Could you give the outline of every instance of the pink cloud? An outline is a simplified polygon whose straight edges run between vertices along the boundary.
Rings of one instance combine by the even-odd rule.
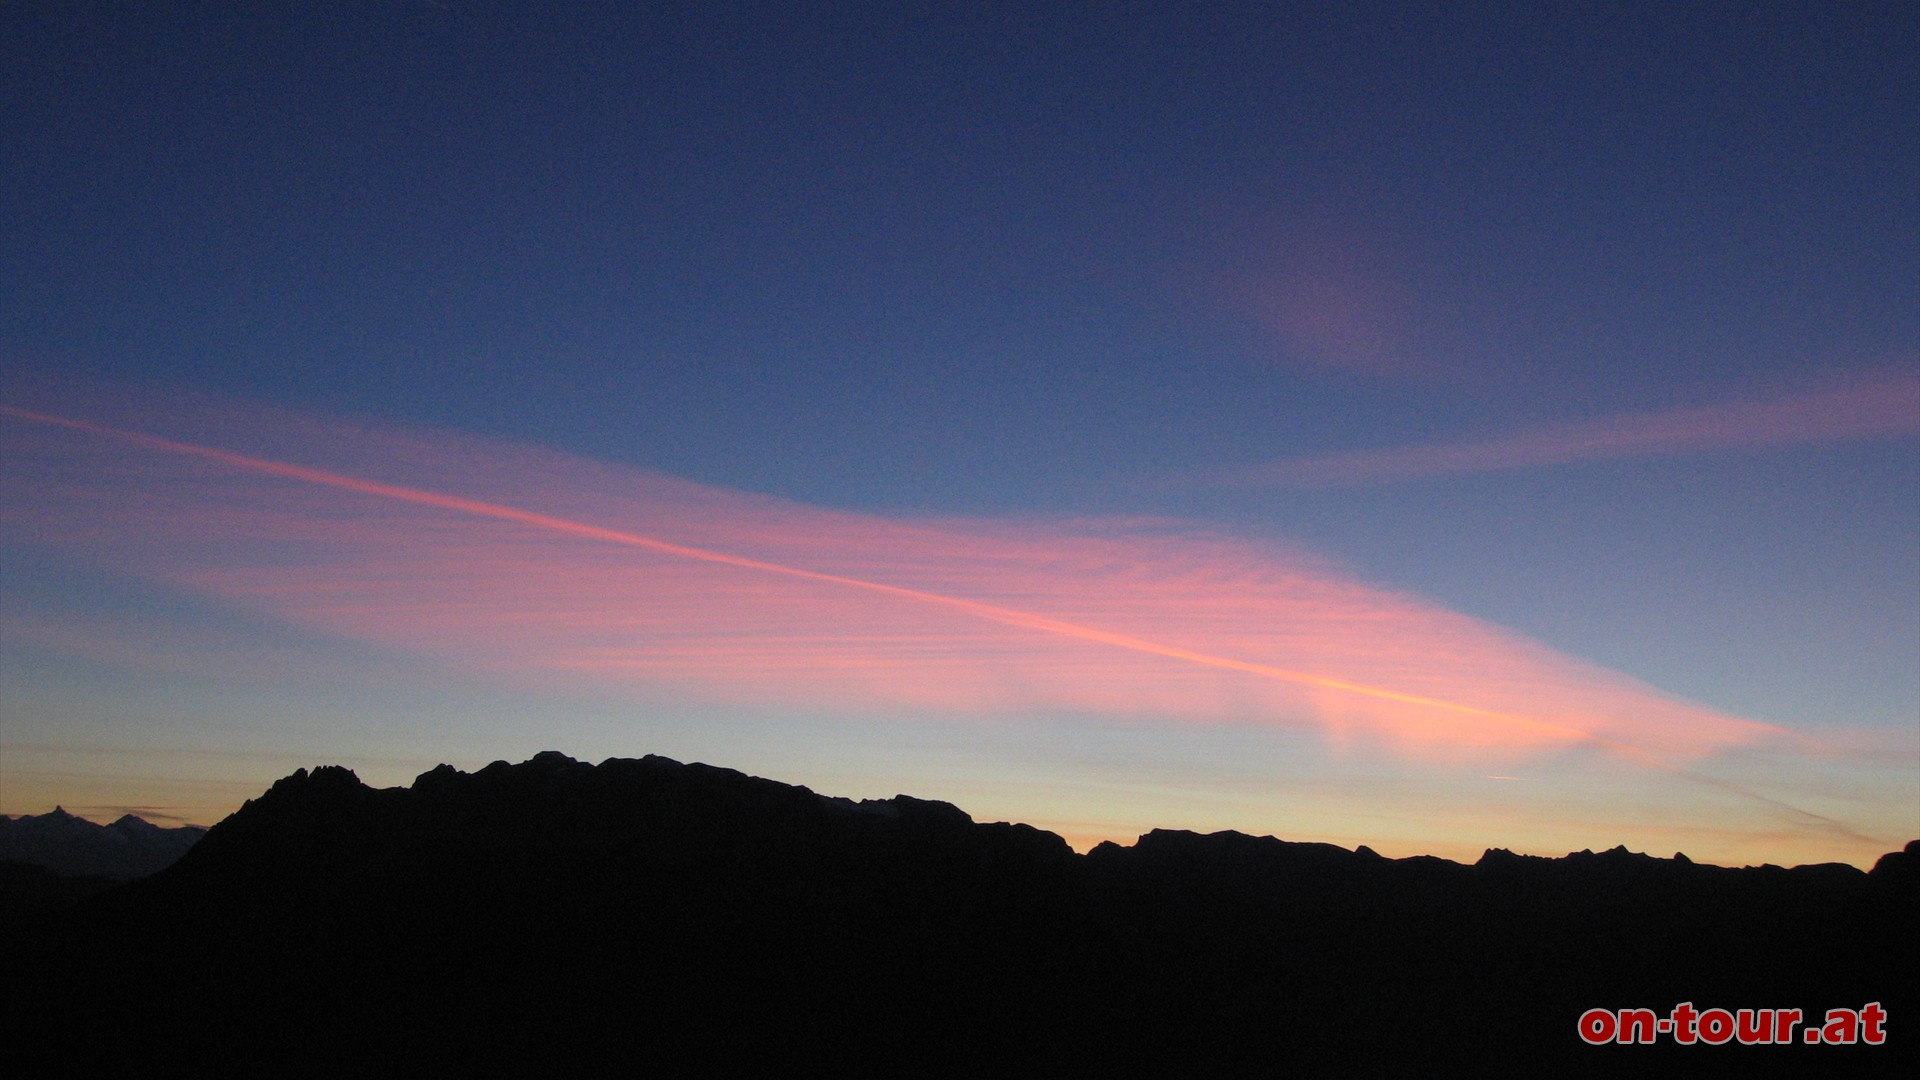
[[[1906,369],[1861,375],[1837,387],[1762,400],[1747,400],[1582,421],[1487,440],[1362,450],[1288,459],[1213,475],[1210,479],[1228,485],[1300,488],[1327,488],[1595,461],[1853,439],[1906,436],[1920,431],[1920,372]]]
[[[1454,310],[1460,301],[1447,295],[1449,282],[1431,280],[1430,261],[1406,249],[1405,239],[1325,202],[1238,218],[1213,253],[1221,269],[1200,276],[1227,313],[1260,329],[1275,363],[1340,379],[1368,382],[1424,382],[1467,373],[1460,351],[1448,347],[1435,313]]]
[[[1192,723],[1274,724],[1314,728],[1335,744],[1492,759],[1587,745],[1663,770],[1724,748],[1780,738],[1779,730],[1670,698],[1645,685],[1413,597],[1363,583],[1310,556],[1157,519],[903,520],[842,512],[688,483],[644,470],[589,462],[547,450],[447,435],[394,432],[229,406],[218,447],[7,408],[1,428],[9,464],[0,493],[8,534],[155,578],[300,627],[526,677],[670,691],[710,700],[857,711],[1034,720],[1065,714]],[[145,408],[148,431],[194,426]]]

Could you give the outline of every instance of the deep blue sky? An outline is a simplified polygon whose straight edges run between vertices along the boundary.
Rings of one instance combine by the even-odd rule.
[[[1137,469],[1243,461],[1715,395],[1760,376],[1905,356],[1915,350],[1920,158],[1912,5],[1747,5],[1412,13],[1395,6],[1116,6],[837,5],[825,16],[787,6],[393,4],[61,6],[8,14],[8,167],[0,348],[40,363],[547,440],[711,480],[866,505],[1054,506]],[[1249,315],[1261,280],[1337,272],[1398,293],[1394,373],[1330,373]]]
[[[1321,553],[1375,582],[1502,625],[1685,698],[1770,722],[1920,723],[1920,469],[1911,433],[1801,439],[1306,491],[1216,482],[1234,470],[1333,452],[1482,440],[1591,420],[1798,395],[1862,373],[1912,378],[1920,346],[1920,7],[1911,4],[1629,5],[1076,5],[501,4],[497,3],[10,5],[1,14],[0,363],[34,377],[207,394],[310,412],[527,442],[710,484],[880,515],[1163,515]]]

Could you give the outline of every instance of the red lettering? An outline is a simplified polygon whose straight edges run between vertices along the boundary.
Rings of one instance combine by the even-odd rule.
[[[1806,1045],[1885,1044],[1887,1012],[1880,1001],[1869,1002],[1858,1009],[1834,1008],[1826,1011],[1823,1019],[1811,1020],[1798,1008],[1711,1008],[1699,1010],[1689,1001],[1676,1004],[1664,1017],[1649,1008],[1590,1008],[1580,1015],[1575,1029],[1587,1044],[1654,1044],[1670,1034],[1676,1044],[1723,1045],[1735,1039],[1742,1045],[1793,1044],[1796,1030]]]
[[[1675,1042],[1682,1044],[1692,1044],[1696,1038],[1695,1028],[1696,1014],[1689,1002],[1682,1002],[1675,1006],[1671,1014],[1673,1025]]]
[[[1857,1040],[1859,1025],[1859,1018],[1852,1009],[1836,1008],[1828,1011],[1826,1021],[1821,1033],[1821,1042],[1828,1043],[1851,1044]]]
[[[1619,1026],[1618,1041],[1624,1043],[1651,1043],[1655,1041],[1657,1027],[1655,1014],[1649,1009],[1620,1010],[1618,1018]]]
[[[1734,1017],[1725,1009],[1713,1008],[1702,1012],[1699,1017],[1699,1036],[1702,1041],[1712,1045],[1724,1044],[1734,1035]]]
[[[1602,1008],[1588,1009],[1579,1019],[1578,1028],[1581,1038],[1589,1044],[1602,1044],[1613,1040],[1616,1032],[1616,1021],[1612,1011]]]
[[[1879,1002],[1872,1002],[1864,1006],[1860,1012],[1863,1028],[1861,1040],[1868,1044],[1875,1045],[1883,1044],[1885,1039],[1884,1024],[1887,1015]]]

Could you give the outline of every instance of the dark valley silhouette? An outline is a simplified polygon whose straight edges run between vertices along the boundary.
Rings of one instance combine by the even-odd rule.
[[[587,1069],[668,1075],[1149,1076],[1488,1072],[1899,1075],[1913,1065],[1920,846],[1885,855],[1870,873],[1846,865],[1729,869],[1614,850],[1549,860],[1493,850],[1473,865],[1227,833],[1157,832],[1078,856],[1057,836],[1022,824],[978,824],[955,806],[907,797],[856,802],[718,768],[653,757],[584,764],[553,752],[468,774],[443,765],[404,788],[372,790],[342,767],[297,771],[217,825],[168,868],[54,911],[10,920],[4,955],[9,1053],[16,1063],[58,1062],[61,1074],[156,1059],[203,1071],[281,1074],[357,1068],[387,1074]],[[1830,1008],[1880,1003],[1889,1017],[1883,1046],[1584,1045],[1575,1022],[1588,1007],[1669,1009],[1682,1000],[1704,1008],[1799,1008],[1816,1021]]]

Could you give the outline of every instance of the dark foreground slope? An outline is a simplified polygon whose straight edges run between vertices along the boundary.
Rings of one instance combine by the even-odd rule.
[[[442,766],[405,789],[372,790],[337,767],[292,775],[216,827],[174,867],[91,900],[5,943],[7,1048],[14,1062],[62,1061],[80,1075],[120,1059],[276,1075],[358,1068],[391,1075],[592,1066],[632,1074],[1143,1076],[1401,1073],[1511,1066],[1578,1074],[1662,1068],[1694,1074],[1899,1074],[1920,1042],[1914,969],[1915,853],[1893,853],[1871,874],[1840,866],[1732,870],[1616,852],[1546,861],[1491,852],[1474,867],[1238,835],[1161,832],[1077,857],[1058,837],[1025,826],[976,824],[954,806],[905,798],[857,804],[721,769],[651,758],[587,765],[549,753],[467,775]],[[1811,1016],[1879,1000],[1890,1017],[1883,1047],[1585,1046],[1574,1021],[1589,1006],[1669,1008],[1683,1000],[1704,1008],[1798,1007]]]

